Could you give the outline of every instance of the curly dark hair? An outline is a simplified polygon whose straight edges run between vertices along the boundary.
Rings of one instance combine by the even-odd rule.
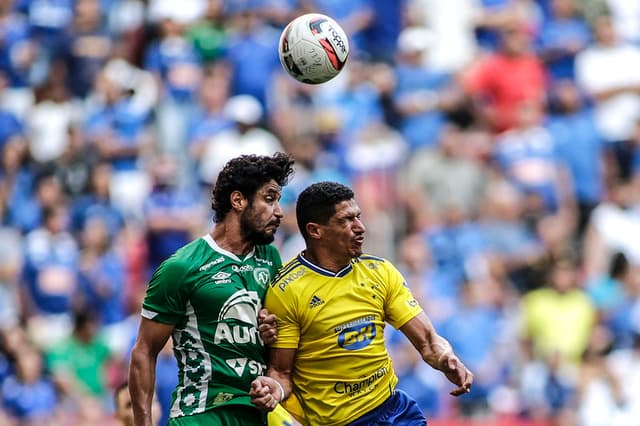
[[[215,222],[223,221],[231,208],[230,196],[233,191],[240,191],[251,203],[257,190],[264,185],[272,180],[282,187],[287,184],[290,176],[294,171],[293,167],[294,161],[287,153],[278,152],[272,156],[242,155],[227,162],[219,174],[212,192],[212,208],[215,214]]]
[[[306,239],[308,236],[306,229],[306,225],[311,222],[326,225],[335,213],[337,204],[354,198],[354,192],[348,187],[340,183],[324,181],[312,184],[301,192],[297,200],[296,209],[296,216],[299,229],[302,236]]]

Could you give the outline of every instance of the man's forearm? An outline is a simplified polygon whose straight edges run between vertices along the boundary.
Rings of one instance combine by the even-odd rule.
[[[441,336],[436,334],[422,350],[421,353],[423,360],[432,367],[439,370],[443,370],[444,367],[443,362],[448,356],[453,354],[453,350],[449,342]]]
[[[267,375],[278,382],[282,387],[284,394],[281,400],[288,398],[292,391],[292,383],[291,379],[290,374],[278,371],[274,369],[269,369]]]
[[[138,351],[134,348],[131,355],[131,359],[129,375],[129,386],[131,397],[135,426],[152,426],[152,403],[155,390],[155,375],[156,359]]]

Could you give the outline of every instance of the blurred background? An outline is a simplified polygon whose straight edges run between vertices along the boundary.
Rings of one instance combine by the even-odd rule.
[[[129,352],[137,330],[141,300],[151,271],[174,250],[211,229],[210,191],[218,171],[228,159],[243,153],[269,154],[284,149],[296,158],[296,175],[282,196],[286,217],[275,241],[286,261],[302,247],[292,210],[297,193],[312,181],[333,180],[353,185],[368,229],[366,250],[396,262],[433,322],[475,374],[473,392],[458,399],[447,396],[452,385],[419,360],[404,337],[389,328],[386,336],[401,384],[423,407],[431,425],[631,426],[640,424],[640,61],[640,0],[0,0],[0,425],[113,425],[113,389],[126,378]],[[313,10],[336,18],[350,36],[351,52],[347,66],[337,78],[321,86],[302,85],[283,73],[276,51],[280,31],[293,17]],[[165,412],[177,376],[170,346],[158,362],[157,391]]]

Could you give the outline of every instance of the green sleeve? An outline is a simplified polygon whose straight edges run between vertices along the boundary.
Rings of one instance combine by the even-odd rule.
[[[189,284],[185,279],[188,267],[180,260],[172,257],[162,263],[154,273],[148,286],[142,307],[142,316],[148,319],[167,324],[178,324],[184,316],[190,292]]]

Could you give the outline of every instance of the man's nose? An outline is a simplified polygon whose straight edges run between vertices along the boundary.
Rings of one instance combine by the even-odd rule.
[[[283,211],[278,201],[275,204],[274,211],[274,215],[279,218],[281,219],[283,216]]]

